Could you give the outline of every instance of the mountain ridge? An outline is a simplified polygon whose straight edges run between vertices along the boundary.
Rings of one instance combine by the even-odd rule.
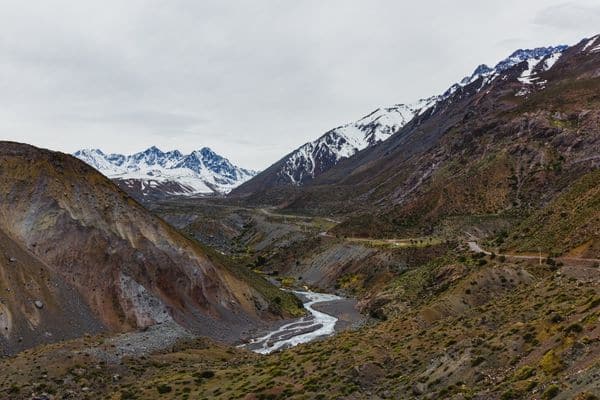
[[[452,96],[409,124],[387,141],[372,147],[340,163],[308,185],[301,194],[276,198],[280,206],[290,210],[304,210],[352,215],[335,232],[341,235],[381,236],[431,233],[442,228],[446,218],[461,218],[471,214],[500,216],[527,215],[533,210],[545,208],[561,193],[568,191],[575,180],[598,169],[598,89],[600,72],[600,52],[589,52],[594,47],[584,47],[594,39],[587,39],[562,51],[562,55],[549,70],[541,67],[548,58],[540,59],[533,68],[531,84],[520,81],[525,71],[532,70],[531,63],[524,61],[505,71],[481,89],[485,77],[481,77],[456,91]],[[596,216],[588,213],[584,220],[561,229],[571,237],[582,237]],[[564,246],[548,241],[542,249],[569,251]],[[269,193],[256,196],[262,201],[268,201]],[[594,256],[593,244],[585,251]]]
[[[452,97],[456,91],[481,79],[481,89],[507,70],[526,61],[528,62],[528,73],[523,75],[523,85],[533,84],[534,72],[549,70],[568,47],[564,45],[527,49],[518,49],[492,67],[482,64],[475,68],[472,74],[451,85],[444,93],[419,100],[413,103],[378,108],[355,122],[339,126],[327,132],[317,139],[301,146],[284,157],[268,168],[233,190],[232,194],[236,196],[244,196],[276,186],[293,185],[297,186],[306,184],[331,168],[342,160],[346,159],[363,150],[385,141],[417,117],[436,109],[437,105]],[[548,61],[548,65],[539,66],[542,61]],[[524,88],[522,96],[530,89]]]
[[[567,48],[550,47],[528,59],[522,50],[513,53],[512,66],[498,74],[482,67],[476,69],[476,77],[464,81],[465,85],[454,85],[445,98],[421,113],[388,139],[344,159],[303,186],[286,185],[274,186],[254,184],[268,172],[276,172],[277,163],[233,192],[243,203],[278,207],[283,212],[333,216],[344,221],[332,232],[341,236],[384,237],[427,235],[444,229],[447,218],[466,218],[472,214],[511,218],[529,215],[532,211],[547,206],[558,194],[568,190],[575,180],[598,168],[598,89],[600,72],[600,48],[595,35]],[[594,221],[594,214],[589,214],[581,221],[567,227],[569,238],[585,237],[586,227]],[[548,240],[544,247],[549,253],[558,247],[565,252],[570,250]],[[594,243],[585,251],[594,256]]]
[[[107,154],[99,149],[84,149],[76,151],[73,155],[90,165],[109,178],[114,180],[124,189],[140,200],[148,196],[184,195],[184,196],[228,193],[235,187],[254,176],[257,172],[236,166],[226,158],[219,155],[209,148],[205,147],[187,154],[177,150],[164,152],[154,145],[145,150],[127,155],[117,153]]]

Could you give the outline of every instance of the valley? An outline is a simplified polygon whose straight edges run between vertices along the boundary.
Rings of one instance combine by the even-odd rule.
[[[100,334],[28,350],[3,361],[0,378],[6,398],[27,398],[32,393],[51,393],[58,398],[68,395],[84,398],[135,399],[330,398],[416,398],[432,392],[453,398],[508,398],[559,390],[558,398],[590,398],[597,390],[599,342],[600,278],[597,264],[555,263],[545,258],[503,259],[467,244],[469,238],[407,239],[408,246],[391,246],[387,243],[320,234],[336,227],[330,217],[290,214],[258,208],[236,206],[227,201],[213,199],[197,200],[176,199],[155,204],[152,210],[166,220],[179,221],[179,230],[189,237],[208,238],[226,254],[289,290],[299,290],[310,314],[299,319],[277,322],[271,328],[252,331],[235,348],[190,335],[171,340],[161,339],[166,346],[152,347],[153,330],[122,336]],[[357,298],[343,306],[327,306],[327,302],[340,300],[338,295]],[[202,224],[189,216],[202,216]],[[224,235],[214,235],[217,226]],[[51,360],[54,368],[43,367]],[[331,394],[323,398],[324,388]],[[166,326],[157,329],[169,332]]]
[[[128,156],[87,149],[71,155],[14,142],[0,142],[0,399],[20,400],[97,399],[215,399],[276,400],[445,399],[460,400],[565,399],[594,400],[600,395],[600,52],[595,35],[570,46],[553,46],[515,51],[492,67],[483,65],[442,93],[411,104],[382,107],[356,122],[344,124],[303,145],[259,173],[235,166],[206,147],[186,155],[176,150],[164,152],[155,147]]]

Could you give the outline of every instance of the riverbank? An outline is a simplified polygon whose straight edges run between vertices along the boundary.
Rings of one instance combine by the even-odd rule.
[[[324,313],[335,316],[337,319],[334,329],[336,334],[337,333],[350,329],[356,329],[367,323],[370,318],[360,313],[356,307],[358,302],[355,298],[341,298],[336,301],[327,301],[316,304],[313,305],[313,308]]]

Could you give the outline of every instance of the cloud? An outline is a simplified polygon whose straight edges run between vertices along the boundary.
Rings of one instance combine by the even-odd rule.
[[[535,24],[567,30],[578,29],[576,30],[587,29],[591,32],[596,31],[597,34],[600,30],[600,4],[582,4],[575,2],[569,2],[556,5],[540,10],[536,15],[534,19]]]
[[[440,92],[482,63],[494,64],[517,48],[575,42],[589,32],[591,19],[599,20],[596,6],[582,1],[568,3],[544,0],[489,2],[458,0],[453,2],[377,0],[305,0],[293,3],[276,0],[236,1],[204,0],[52,1],[34,0],[26,2],[4,2],[0,20],[0,137],[64,151],[73,151],[83,147],[99,147],[110,152],[133,152],[155,144],[161,148],[188,151],[205,146],[213,147],[231,160],[249,168],[264,168],[306,141],[314,139],[335,126],[360,118],[379,106],[411,101]]]

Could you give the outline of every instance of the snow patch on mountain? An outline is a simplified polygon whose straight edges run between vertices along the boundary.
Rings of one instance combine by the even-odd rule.
[[[521,83],[528,84],[533,84],[538,79],[537,74],[544,72],[552,68],[557,61],[561,57],[562,53],[555,53],[542,58],[544,59],[535,58],[531,58],[526,60],[528,66],[526,70],[524,70],[518,79]]]
[[[597,40],[600,36],[600,35],[597,35],[587,40],[586,44],[584,46],[581,51],[584,52],[585,52],[596,43]],[[600,49],[600,46],[598,46],[594,48],[589,52],[593,52]]]
[[[360,151],[388,139],[415,118],[436,113],[448,101],[453,101],[462,98],[463,94],[467,96],[484,90],[497,79],[511,79],[522,85],[517,92],[518,96],[526,95],[535,90],[543,89],[547,82],[539,78],[539,74],[552,69],[568,46],[554,46],[529,49],[519,49],[492,67],[485,64],[479,65],[472,73],[451,86],[443,93],[408,104],[398,104],[388,107],[379,108],[357,121],[332,129],[314,141],[305,144],[282,159],[277,165],[276,175],[278,184],[286,184],[301,185],[328,170],[343,159],[351,157]],[[513,68],[523,65],[523,69],[515,77]],[[594,45],[591,41],[586,47]],[[462,92],[456,97],[457,92]]]
[[[323,172],[343,159],[348,158],[360,151],[387,139],[402,128],[416,116],[421,115],[427,111],[434,112],[437,105],[450,97],[459,90],[477,81],[482,80],[476,90],[481,90],[506,71],[519,64],[526,62],[527,68],[518,79],[525,85],[533,83],[537,78],[538,73],[549,70],[556,63],[567,46],[543,47],[527,50],[518,50],[505,59],[501,61],[494,67],[490,67],[484,64],[478,66],[471,75],[465,77],[440,95],[434,96],[409,104],[399,104],[389,107],[380,108],[357,121],[336,128],[326,133],[316,140],[305,144],[284,159],[283,165],[278,173],[280,177],[295,185],[299,185]],[[529,89],[525,88],[517,94],[522,95],[529,93]]]
[[[432,104],[432,99],[424,99],[412,104],[399,104],[389,107],[379,108],[357,121],[332,129],[316,140],[305,144],[292,153],[285,160],[283,166],[278,175],[287,178],[291,184],[299,185],[329,168],[342,159],[351,157],[359,151],[385,140],[398,131],[417,115],[424,108]]]
[[[73,155],[90,165],[109,178],[127,182],[131,185],[137,184],[143,195],[153,190],[163,187],[166,194],[179,195],[185,195],[219,193],[227,193],[244,182],[255,176],[256,172],[235,166],[228,160],[206,147],[188,154],[184,154],[177,150],[165,152],[153,146],[144,151],[129,155],[117,154],[106,154],[98,149],[85,149],[77,151]]]
[[[482,89],[494,80],[513,67],[522,63],[526,63],[527,67],[517,79],[522,83],[528,85],[533,83],[538,73],[546,71],[553,67],[568,46],[563,45],[554,47],[552,46],[525,50],[520,49],[511,54],[510,56],[496,64],[493,68],[483,64],[477,67],[471,75],[464,78],[458,83],[452,86],[445,95],[451,94],[461,87],[464,87],[480,79],[482,80],[481,84],[478,90]]]

